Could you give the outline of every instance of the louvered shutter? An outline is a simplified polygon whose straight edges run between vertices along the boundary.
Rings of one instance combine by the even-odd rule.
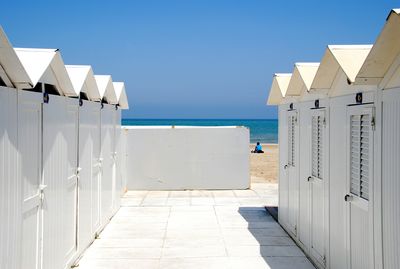
[[[296,144],[295,137],[295,132],[296,116],[295,112],[290,112],[288,118],[288,164],[292,166],[295,166],[295,142]]]
[[[312,134],[312,176],[321,179],[323,178],[323,142],[324,138],[323,137],[324,120],[324,115],[323,111],[315,111],[312,116],[312,124],[311,128]]]
[[[372,112],[364,112],[359,114],[351,115],[350,120],[350,192],[355,195],[369,201],[369,184],[371,176],[371,158],[370,154],[372,146]]]

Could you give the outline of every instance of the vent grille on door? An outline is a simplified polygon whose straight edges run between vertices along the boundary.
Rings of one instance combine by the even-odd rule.
[[[295,166],[295,130],[296,116],[294,115],[289,115],[288,118],[288,164],[292,166]]]
[[[351,193],[364,199],[369,200],[369,196],[370,160],[370,150],[371,144],[370,137],[372,129],[371,127],[372,115],[370,114],[362,114],[358,115],[352,115],[350,121],[351,126],[350,127],[351,136],[350,137],[350,189]]]
[[[315,115],[313,116],[312,117],[312,176],[317,178],[322,179],[323,175],[322,174],[322,168],[323,162],[322,164],[323,156],[323,139],[322,135],[323,129],[323,123],[324,119],[322,115]]]

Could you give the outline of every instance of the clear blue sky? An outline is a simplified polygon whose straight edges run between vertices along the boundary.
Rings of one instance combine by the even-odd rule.
[[[131,108],[122,115],[127,118],[276,118],[276,108],[265,106],[273,72],[291,72],[295,61],[319,61],[327,44],[358,44],[373,43],[384,23],[390,9],[400,6],[399,1],[375,0],[322,1],[214,0],[145,0],[97,1],[91,0],[71,1],[22,1],[14,0],[2,2],[0,22],[14,46],[29,47],[60,48],[66,64],[91,64],[96,74],[112,74],[114,81],[125,81]]]

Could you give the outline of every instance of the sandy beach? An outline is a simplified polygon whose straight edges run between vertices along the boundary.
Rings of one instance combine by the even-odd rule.
[[[278,144],[262,144],[264,152],[263,154],[258,154],[250,153],[250,165],[251,183],[259,183],[263,182],[276,183],[278,176],[278,163],[279,155]],[[255,148],[255,144],[250,144],[249,151],[253,150]]]

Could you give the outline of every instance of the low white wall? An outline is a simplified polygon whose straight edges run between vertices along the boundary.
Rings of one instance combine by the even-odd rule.
[[[146,127],[123,126],[123,136],[125,136],[127,186],[128,190],[172,190],[195,189],[248,189],[250,184],[249,165],[249,130],[244,127],[158,127],[154,126]]]

